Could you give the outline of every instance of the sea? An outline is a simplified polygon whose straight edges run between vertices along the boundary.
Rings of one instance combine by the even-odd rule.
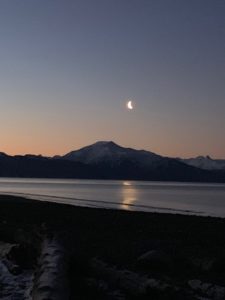
[[[114,180],[85,180],[63,179],[43,179],[9,178],[0,178],[0,194],[5,194],[16,195],[41,201],[48,201],[80,206],[113,209],[153,212],[183,214],[187,214],[220,217],[225,218],[225,184],[205,183],[191,183],[169,182],[136,181]]]

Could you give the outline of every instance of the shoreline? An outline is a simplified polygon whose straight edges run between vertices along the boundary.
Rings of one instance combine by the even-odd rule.
[[[144,277],[152,278],[161,282],[157,292],[160,296],[152,299],[168,299],[161,287],[165,284],[169,285],[174,294],[172,299],[197,299],[198,292],[191,285],[192,279],[218,287],[223,288],[225,296],[225,257],[224,253],[225,245],[225,219],[212,217],[175,214],[128,211],[82,207],[27,199],[19,197],[0,195],[0,241],[22,245],[35,261],[31,265],[36,266],[35,257],[40,256],[41,246],[45,238],[51,244],[53,237],[65,249],[69,262],[68,266],[69,289],[71,295],[82,293],[97,293],[99,299],[110,299],[106,291],[100,290],[95,286],[99,280],[96,269],[100,268],[102,272],[113,272],[117,270],[121,274],[122,270],[128,270],[142,281]],[[124,299],[143,299],[139,294],[138,298],[127,296],[122,287],[117,287],[125,293]],[[91,275],[95,283],[93,288],[85,280]],[[79,293],[73,285],[78,282]],[[107,281],[110,290],[115,288]],[[175,292],[177,287],[180,292]]]
[[[87,208],[111,210],[116,210],[128,212],[133,212],[162,214],[167,214],[189,216],[203,217],[218,218],[225,219],[224,214],[219,215],[218,213],[210,214],[206,212],[200,211],[196,211],[188,209],[178,209],[166,207],[155,206],[151,206],[126,203],[121,203],[109,201],[99,200],[84,199],[78,198],[64,197],[52,195],[48,195],[20,193],[13,193],[3,192],[0,194],[0,198],[3,197],[11,197],[20,199],[20,201],[24,200],[31,201],[36,201],[46,203],[50,203],[68,206],[71,206],[75,208]],[[102,204],[103,206],[98,205]]]

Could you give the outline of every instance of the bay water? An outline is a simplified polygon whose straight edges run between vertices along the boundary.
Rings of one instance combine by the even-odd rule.
[[[110,208],[128,210],[146,211],[168,213],[192,214],[210,216],[225,217],[225,184],[203,183],[158,182],[134,181],[108,180],[91,180],[57,179],[0,178],[0,194],[8,194],[21,196],[42,201],[49,201],[81,206],[104,208]]]

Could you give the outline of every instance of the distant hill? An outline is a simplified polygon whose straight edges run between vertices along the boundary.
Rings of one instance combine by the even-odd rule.
[[[54,160],[51,158],[44,157],[32,155],[19,156],[19,155],[16,156],[0,155],[0,177],[17,177],[40,178],[88,178],[94,175],[90,167],[81,163],[71,162],[63,160]]]
[[[213,159],[209,156],[199,156],[195,158],[183,159],[179,159],[180,161],[192,166],[207,170],[225,170],[225,160],[219,159]]]
[[[103,141],[68,153],[62,156],[46,157],[31,155],[24,155],[10,156],[4,153],[0,153],[0,177],[7,177],[52,178],[70,178],[93,179],[118,179],[141,180],[176,181],[199,182],[225,182],[225,171],[221,170],[204,170],[187,164],[180,160],[172,158],[164,157],[148,151],[121,147],[113,142],[107,142]]]

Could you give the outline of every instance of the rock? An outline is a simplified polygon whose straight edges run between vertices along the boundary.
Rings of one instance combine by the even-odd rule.
[[[215,259],[200,258],[196,258],[191,260],[191,264],[193,267],[198,269],[202,271],[211,271],[215,262]]]
[[[173,265],[173,261],[172,260],[167,254],[162,251],[158,250],[152,250],[143,254],[137,259],[137,263],[140,267],[149,268],[150,268],[157,271],[158,270],[160,270],[171,269]]]
[[[117,268],[109,266],[105,263],[98,259],[93,259],[91,263],[91,268],[94,272],[97,277],[104,278],[105,281],[110,285],[116,287],[123,290],[130,295],[135,296],[139,296],[145,294],[146,290],[146,286],[145,285],[148,279],[135,273],[127,270],[118,270]]]
[[[6,255],[10,252],[11,248],[15,246],[16,244],[7,243],[0,241],[0,258],[4,258],[2,257],[8,256]]]
[[[110,266],[98,259],[92,259],[91,264],[91,269],[94,273],[97,278],[102,279],[107,282],[108,286],[111,286],[120,290],[127,295],[138,299],[143,297],[147,297],[151,295],[164,295],[169,292],[174,295],[175,295],[180,291],[176,286],[172,286],[166,282],[156,279],[147,277],[129,270],[119,270],[114,266]]]
[[[193,290],[197,290],[200,289],[202,282],[199,280],[190,280],[189,279],[188,284]]]
[[[107,283],[103,280],[98,280],[95,278],[87,278],[86,281],[87,286],[95,291],[98,291],[96,292],[101,294],[100,295],[104,296],[104,298],[112,300],[125,300],[126,298],[122,292],[118,289],[113,288],[113,289],[109,287]],[[93,298],[95,298],[94,296]]]
[[[4,263],[10,273],[14,275],[18,275],[18,274],[22,273],[22,269],[17,265],[13,263],[7,259],[4,259],[2,262]]]
[[[201,295],[204,295],[209,298],[215,300],[224,300],[225,296],[225,287],[216,285],[209,283],[204,283],[200,280],[196,280],[198,279],[194,280],[190,280],[189,279],[188,284],[191,288],[193,290]]]
[[[18,244],[20,245],[15,245],[12,247],[7,255],[7,259],[8,259],[14,263],[14,264],[18,265],[22,268],[28,269],[33,267],[32,266],[34,265],[36,258],[36,251],[34,254],[33,249],[26,245],[24,245]]]

